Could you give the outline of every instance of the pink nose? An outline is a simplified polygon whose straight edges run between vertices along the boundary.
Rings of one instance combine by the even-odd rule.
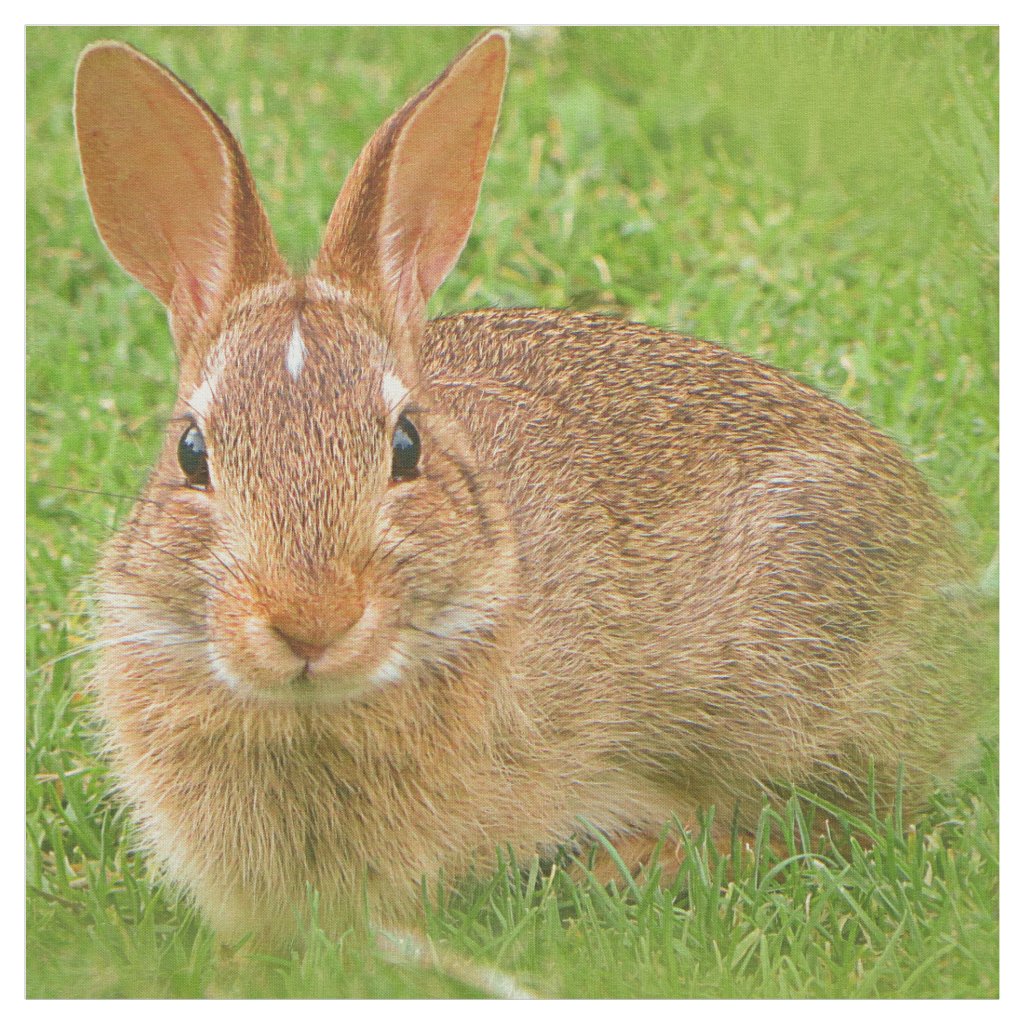
[[[307,663],[315,663],[359,621],[366,608],[358,585],[351,581],[339,581],[325,574],[313,580],[306,579],[300,575],[269,581],[266,588],[267,595],[261,602],[266,624],[295,655]]]
[[[318,640],[314,641],[307,638],[301,638],[290,634],[279,627],[275,626],[274,630],[296,656],[307,662],[314,662],[322,656],[330,644],[330,640]]]
[[[270,616],[268,624],[295,655],[307,663],[312,663],[320,659],[331,646],[351,629],[361,617],[364,611],[363,602],[356,596],[343,602],[337,601],[325,607],[312,609],[307,605],[298,608],[280,609]]]

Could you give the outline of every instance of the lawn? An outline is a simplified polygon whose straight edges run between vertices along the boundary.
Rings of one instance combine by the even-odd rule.
[[[998,36],[992,29],[544,30],[516,34],[506,101],[474,231],[461,261],[432,303],[434,312],[518,304],[600,310],[715,340],[775,364],[851,406],[898,439],[945,502],[975,560],[986,606],[974,665],[980,701],[993,706],[996,682],[998,355]],[[162,307],[111,262],[91,225],[73,144],[71,93],[75,58],[85,42],[107,36],[126,39],[169,65],[223,114],[247,153],[283,250],[298,268],[310,260],[343,176],[371,131],[474,36],[468,29],[75,29],[28,30],[27,221],[28,310],[27,771],[28,991],[31,996],[417,996],[481,994],[466,971],[391,963],[352,934],[336,944],[314,930],[301,948],[275,958],[220,946],[191,910],[153,876],[110,787],[89,718],[89,571],[147,472],[175,392],[173,356]],[[993,717],[980,752],[906,836],[884,821],[863,822],[874,843],[810,852],[802,838],[807,805],[792,801],[779,821],[789,850],[761,846],[722,860],[695,834],[684,870],[672,887],[627,883],[609,890],[559,871],[515,866],[444,897],[426,888],[427,930],[446,962],[492,965],[538,994],[568,996],[994,996],[998,995],[997,752]]]

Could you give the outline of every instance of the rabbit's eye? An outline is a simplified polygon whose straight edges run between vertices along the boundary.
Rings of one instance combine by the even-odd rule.
[[[194,424],[187,428],[179,440],[177,454],[179,463],[189,485],[195,487],[207,487],[210,483],[205,442],[201,430]]]
[[[393,481],[406,481],[418,477],[418,466],[421,450],[421,444],[418,432],[407,415],[403,413],[399,418],[394,432],[391,475]]]

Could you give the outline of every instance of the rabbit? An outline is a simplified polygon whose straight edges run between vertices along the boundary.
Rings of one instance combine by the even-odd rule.
[[[425,320],[425,305],[456,262],[471,230],[507,75],[508,35],[488,30],[373,135],[345,180],[311,271],[297,277],[283,263],[241,149],[217,114],[170,71],[122,42],[99,41],[83,51],[76,71],[75,126],[86,190],[97,230],[116,262],[165,305],[180,367],[175,410],[146,489],[99,561],[96,702],[117,783],[155,860],[226,939],[251,934],[286,942],[302,925],[310,890],[317,892],[320,926],[338,932],[361,914],[397,926],[422,914],[421,883],[493,869],[500,850],[526,860],[608,839],[631,871],[653,865],[666,821],[697,828],[703,809],[718,807],[716,843],[732,828],[752,829],[765,804],[800,786],[835,808],[864,809],[868,796],[908,812],[966,756],[973,700],[961,661],[962,616],[950,594],[967,579],[969,564],[947,515],[898,446],[853,412],[770,366],[707,342],[603,315],[540,309],[488,309]]]

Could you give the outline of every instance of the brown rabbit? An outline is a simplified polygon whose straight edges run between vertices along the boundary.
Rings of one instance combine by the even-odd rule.
[[[704,342],[596,315],[525,309],[477,311],[425,322],[425,304],[458,258],[471,226],[506,76],[507,36],[488,31],[375,133],[344,184],[313,271],[295,278],[282,262],[239,146],[208,106],[163,67],[118,41],[89,46],[78,65],[74,112],[82,165],[96,224],[114,258],[167,306],[181,368],[176,412],[145,494],[108,549],[99,574],[102,642],[96,685],[118,778],[153,852],[225,935],[289,936],[310,886],[319,891],[321,922],[338,929],[365,905],[378,921],[399,922],[417,913],[419,880],[490,864],[498,847],[529,857],[602,831],[639,865],[672,815],[687,825],[704,806],[748,828],[777,785],[796,784],[856,809],[871,778],[889,800],[903,771],[909,804],[963,751],[968,700],[947,669],[957,650],[957,617],[946,592],[966,578],[954,535],[924,483],[893,443],[851,412],[770,367]]]

